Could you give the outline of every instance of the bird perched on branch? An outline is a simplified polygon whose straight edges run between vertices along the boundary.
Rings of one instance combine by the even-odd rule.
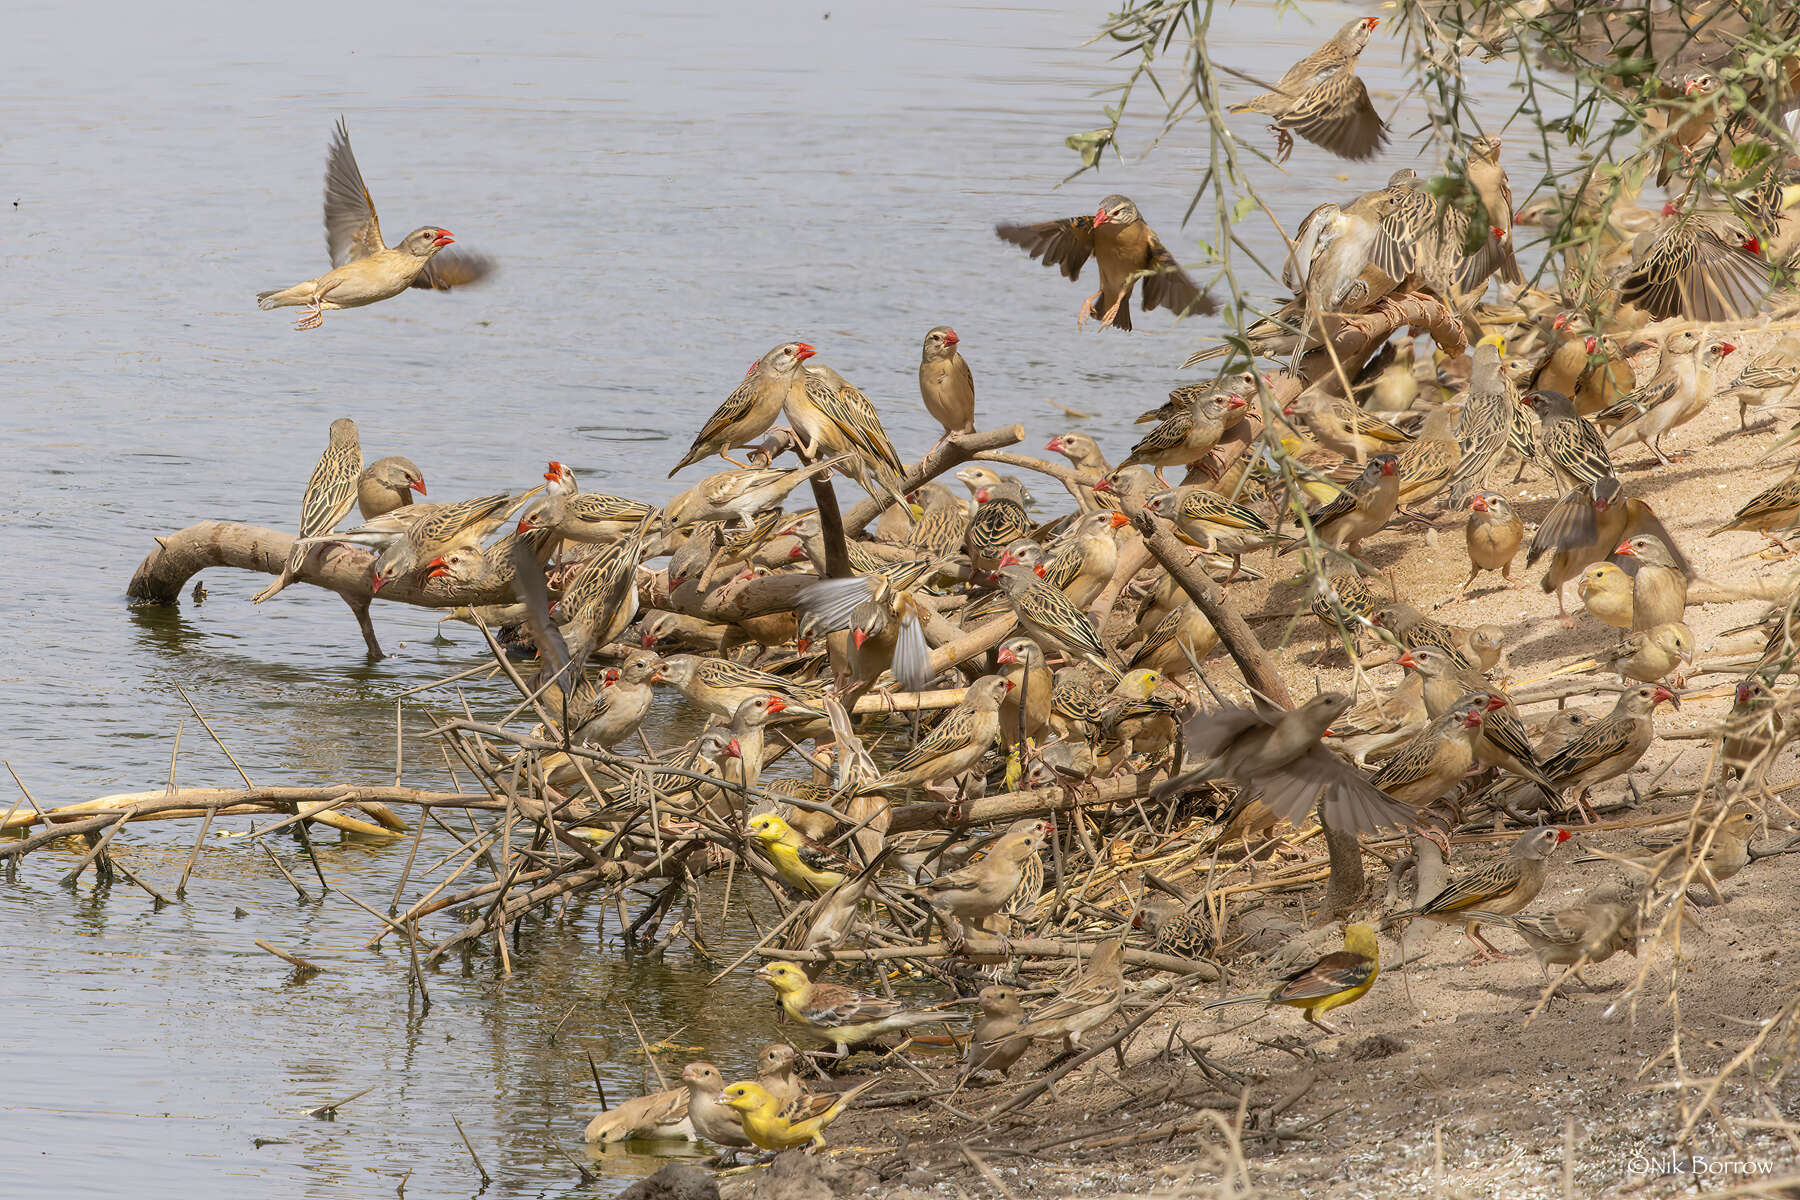
[[[760,467],[741,468],[719,472],[708,476],[670,500],[662,512],[669,529],[678,530],[706,522],[721,522],[747,530],[755,526],[758,514],[779,507],[790,493],[807,480],[831,470],[847,459],[849,455],[842,455],[789,470]]]
[[[351,148],[345,123],[340,116],[328,154],[324,201],[325,238],[333,269],[318,277],[286,288],[259,292],[257,299],[260,310],[303,305],[307,310],[294,327],[298,330],[320,327],[324,311],[364,306],[389,299],[413,287],[444,291],[478,282],[494,272],[492,261],[481,256],[440,252],[455,241],[447,229],[423,225],[409,233],[392,249],[384,243],[376,211]]]
[[[357,428],[353,420],[339,417],[330,424],[328,445],[313,469],[303,496],[297,540],[276,580],[253,596],[253,603],[259,604],[278,594],[298,575],[310,545],[301,543],[300,539],[316,538],[331,531],[348,513],[355,501],[363,466]]]
[[[1275,531],[1254,511],[1201,486],[1185,486],[1158,493],[1147,500],[1147,507],[1157,515],[1171,521],[1181,539],[1210,552],[1230,555],[1233,569],[1225,582],[1229,582],[1241,573],[1241,557],[1275,542]]]
[[[896,496],[905,470],[870,398],[830,367],[810,362],[786,394],[784,406],[804,460],[813,461],[829,455],[846,459],[851,473],[874,495],[877,488]]]
[[[1466,935],[1478,945],[1477,963],[1502,954],[1479,934],[1480,919],[1470,916],[1469,909],[1508,914],[1522,910],[1540,891],[1547,874],[1547,859],[1552,852],[1572,835],[1565,829],[1547,827],[1526,832],[1512,842],[1504,859],[1457,878],[1423,904],[1392,914],[1381,923],[1384,929],[1412,917],[1422,917],[1445,924],[1463,924]]]
[[[973,770],[993,744],[999,731],[999,705],[1014,686],[1003,676],[983,676],[968,687],[963,699],[916,746],[896,760],[886,772],[863,788],[864,792],[882,792],[940,783]]]
[[[751,444],[768,431],[780,413],[791,388],[802,383],[803,364],[818,352],[806,342],[789,342],[767,350],[702,427],[691,447],[669,473],[670,477],[687,466],[717,453],[738,468],[744,465],[729,457],[730,449]]]
[[[1499,139],[1481,136],[1470,141],[1465,168],[1466,176],[1482,205],[1490,227],[1503,231],[1500,241],[1501,277],[1508,284],[1521,287],[1526,281],[1517,263],[1511,237],[1514,220],[1513,197],[1505,169],[1500,162],[1501,143]]]
[[[923,404],[929,414],[943,427],[944,433],[938,444],[953,434],[974,431],[974,387],[970,367],[959,351],[960,338],[950,326],[937,326],[928,331],[924,338],[919,369],[919,383]]]
[[[390,456],[378,460],[363,469],[356,479],[356,499],[360,514],[365,521],[413,503],[412,494],[427,495],[424,476],[418,467],[404,456]]]
[[[1043,645],[1056,647],[1067,653],[1083,657],[1115,675],[1124,668],[1117,652],[1099,633],[1091,619],[1060,591],[1044,582],[1030,569],[1018,565],[1000,569],[996,582],[1017,615],[1021,630]]]
[[[1001,911],[1018,887],[1026,861],[1035,857],[1048,843],[1046,827],[1039,821],[1003,834],[980,859],[962,868],[938,876],[914,888],[937,915],[953,948],[964,940],[963,921],[980,921]]]
[[[754,972],[776,991],[782,1009],[810,1038],[835,1047],[840,1058],[846,1055],[851,1047],[922,1025],[955,1020],[955,1015],[938,1010],[911,1010],[896,1002],[865,994],[830,982],[813,982],[796,964],[773,961]]]
[[[1141,278],[1144,309],[1169,308],[1178,318],[1191,313],[1212,314],[1217,304],[1196,286],[1128,198],[1115,194],[1102,199],[1093,217],[1081,216],[1026,225],[997,224],[996,234],[1075,281],[1090,255],[1096,260],[1101,288],[1083,302],[1077,324],[1098,313],[1102,326],[1131,331],[1130,295]]]
[[[1379,945],[1374,929],[1362,924],[1350,924],[1345,927],[1345,948],[1325,955],[1311,963],[1285,975],[1267,991],[1229,997],[1204,1005],[1207,1011],[1238,1004],[1260,1002],[1271,1005],[1279,1004],[1300,1009],[1307,1021],[1333,1034],[1343,1032],[1321,1019],[1323,1014],[1356,1001],[1368,992],[1379,976]]]
[[[1277,162],[1285,161],[1292,148],[1294,134],[1343,158],[1359,160],[1371,157],[1386,143],[1386,127],[1374,107],[1364,83],[1355,73],[1357,61],[1380,19],[1365,16],[1348,22],[1324,45],[1289,68],[1271,90],[1230,108],[1231,113],[1256,112],[1273,118],[1277,141]]]
[[[1134,445],[1119,469],[1141,464],[1151,466],[1162,486],[1169,486],[1161,473],[1164,467],[1187,466],[1206,456],[1218,443],[1223,434],[1243,416],[1246,405],[1244,397],[1228,394],[1214,394],[1198,400],[1161,423]]]

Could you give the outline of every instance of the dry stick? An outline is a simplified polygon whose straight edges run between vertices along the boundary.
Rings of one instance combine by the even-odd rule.
[[[176,689],[198,720],[230,762],[243,780],[246,788],[254,788],[254,784],[219,736],[195,705],[190,696],[177,684]]]
[[[98,842],[80,862],[60,882],[62,886],[73,888],[86,867],[104,852],[114,836],[130,818],[131,810],[127,810],[118,817]]]
[[[765,935],[753,946],[733,962],[707,981],[706,987],[712,987],[751,957],[759,952],[807,910],[806,905],[796,905]]]
[[[171,903],[169,899],[143,880],[115,855],[109,856],[112,867],[125,875],[128,880],[146,892],[154,899],[156,909]]]
[[[942,940],[912,945],[883,946],[863,949],[810,950],[765,949],[753,952],[767,958],[804,963],[869,962],[950,957],[963,952],[973,956],[1010,954],[1025,957],[1091,957],[1099,943],[1037,938],[1014,938],[1003,941],[997,937],[969,934],[963,951],[955,951]],[[1216,980],[1222,976],[1217,965],[1207,960],[1190,959],[1126,947],[1122,960],[1126,965],[1146,967],[1207,981]]]
[[[265,842],[258,841],[257,844],[276,866],[291,885],[295,888],[300,900],[304,903],[310,900],[310,896]]]
[[[1027,433],[1024,425],[1016,424],[996,430],[954,435],[936,447],[908,472],[897,490],[905,494],[943,473],[971,459],[980,451],[996,449],[1022,441]],[[884,494],[880,498],[870,497],[856,504],[843,518],[843,527],[847,534],[857,534],[871,521],[892,504],[892,499]]]
[[[329,1119],[334,1118],[338,1109],[365,1095],[374,1090],[377,1085],[371,1085],[341,1100],[327,1103],[306,1111],[302,1115],[320,1119]]]
[[[591,1052],[583,1050],[598,1094],[601,1111],[605,1112],[609,1110],[608,1100],[601,1081],[595,1061]]]
[[[212,820],[217,810],[209,806],[204,813],[201,825],[189,855],[176,890],[177,898],[185,898],[185,886],[197,861]]]
[[[271,954],[304,972],[316,972],[326,970],[322,966],[280,949],[261,939],[255,939],[254,944],[259,948]]]
[[[491,675],[498,673],[498,668],[492,664],[481,663],[440,679],[404,690],[396,695],[396,700],[402,699],[411,695],[451,684],[485,672]]]
[[[178,721],[178,727],[171,753],[171,757],[166,792],[171,795],[177,792],[175,781],[177,762],[183,730],[185,725],[185,717]]]
[[[650,1050],[629,1003],[624,1007],[645,1056],[658,1078],[659,1086],[662,1090],[667,1090],[667,1084],[658,1064]]]
[[[452,1114],[453,1122],[460,1136],[472,1159],[480,1177],[483,1188],[491,1184],[492,1180],[481,1163],[458,1119]]]

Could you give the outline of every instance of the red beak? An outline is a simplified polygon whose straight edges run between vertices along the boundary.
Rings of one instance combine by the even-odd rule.
[[[1404,668],[1411,668],[1416,669],[1419,664],[1410,651],[1402,654],[1396,663]]]
[[[1632,548],[1628,540],[1620,543],[1615,549],[1614,554],[1636,557],[1635,552]]]
[[[1751,695],[1751,690],[1748,684],[1740,683],[1736,689],[1736,703],[1740,704],[1747,704]]]
[[[371,589],[372,595],[378,594],[386,582],[378,575],[371,574]]]
[[[1587,354],[1592,355],[1596,353],[1598,345],[1597,337],[1590,335],[1585,338],[1584,347]]]
[[[1109,520],[1110,527],[1116,529],[1124,526],[1129,523],[1129,518],[1122,512],[1115,511]]]
[[[867,635],[865,630],[859,628],[852,631],[852,639],[856,648],[860,650],[863,646],[866,640]]]
[[[767,712],[770,714],[776,714],[786,710],[788,706],[783,700],[776,696],[772,695],[768,698]]]
[[[410,482],[409,486],[421,495],[426,495],[426,485],[422,478]]]
[[[1471,499],[1470,506],[1473,511],[1485,512],[1489,511],[1489,507],[1488,503],[1482,495],[1477,494]]]
[[[1284,416],[1290,417],[1294,416],[1296,412],[1294,404],[1291,402],[1284,405],[1281,411]]]
[[[1737,348],[1734,344],[1727,342],[1721,342],[1719,345],[1721,355],[1729,355],[1735,352]]]
[[[1045,566],[1041,563],[1033,567],[1033,570],[1036,575],[1041,578],[1046,578]]]
[[[1370,17],[1365,19],[1366,28],[1372,31],[1380,25],[1380,19],[1375,17]]]
[[[641,634],[640,640],[642,648],[650,648],[654,643],[656,639],[655,635],[651,632],[647,630]]]
[[[1571,314],[1567,313],[1559,313],[1557,317],[1553,320],[1553,330],[1560,331],[1565,330],[1571,320]]]
[[[1467,728],[1475,728],[1481,725],[1482,721],[1482,711],[1478,709],[1474,710],[1470,710],[1465,716],[1463,723]]]
[[[943,339],[945,345],[953,347],[959,344],[960,339],[954,329],[945,329]]]
[[[1561,844],[1569,840],[1572,835],[1570,831],[1566,829],[1557,829],[1557,844]]]
[[[1230,396],[1227,401],[1227,409],[1238,409],[1246,407],[1247,402],[1244,398],[1236,396]]]
[[[1498,694],[1490,695],[1487,706],[1488,711],[1495,711],[1506,706],[1507,700]]]
[[[803,362],[817,354],[817,350],[812,346],[806,343],[802,342],[797,344],[797,347],[795,356],[797,360]]]
[[[1045,449],[1052,452],[1061,452],[1063,449],[1062,439],[1058,436],[1053,438],[1046,444]]]
[[[1381,468],[1381,474],[1384,476],[1392,476],[1396,474],[1397,470],[1397,463],[1391,459],[1382,463]]]
[[[795,546],[790,551],[788,556],[790,560],[796,560],[805,557],[805,549],[801,546]]]
[[[557,482],[562,476],[564,467],[559,462],[552,460],[547,465],[547,469],[543,476],[546,482]]]
[[[1664,701],[1670,702],[1675,709],[1679,710],[1681,706],[1679,696],[1666,687],[1658,685],[1653,694],[1653,706]]]
[[[1743,249],[1747,252],[1753,255],[1761,255],[1762,251],[1760,240],[1754,237],[1750,237],[1743,240],[1741,244]]]
[[[990,497],[990,489],[986,487],[982,487],[974,493],[974,498],[978,504],[986,503]]]
[[[1096,226],[1108,223],[1109,219],[1107,212],[1103,207],[1097,210],[1093,221]]]
[[[1115,490],[1112,482],[1109,478],[1103,478],[1093,485],[1093,490],[1097,492],[1112,492]]]
[[[533,518],[529,516],[520,519],[516,529],[517,533],[522,535],[528,533],[533,526]]]
[[[434,246],[440,247],[453,244],[454,240],[449,231],[441,228],[437,229],[437,236],[434,242]]]
[[[1003,683],[1005,691],[1009,692],[1016,689],[1016,684],[1010,680],[1004,680]]]
[[[724,748],[728,756],[734,758],[741,758],[742,754],[741,747],[739,741],[734,737],[728,742]]]
[[[1016,663],[1020,661],[1016,653],[1010,650],[1010,648],[1003,647],[997,652],[996,659],[997,664],[1007,664]]]
[[[1666,202],[1662,208],[1661,213],[1662,217],[1674,217],[1679,211],[1678,206],[1672,202]]]
[[[1019,560],[1009,551],[1005,551],[997,563],[1001,567],[1019,565]]]
[[[442,557],[437,557],[427,564],[427,578],[436,578],[448,573],[449,569],[447,561]]]

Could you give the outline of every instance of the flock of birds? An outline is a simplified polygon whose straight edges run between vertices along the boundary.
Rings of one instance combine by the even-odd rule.
[[[557,461],[532,491],[431,504],[419,468],[397,456],[364,467],[354,423],[340,419],[307,487],[292,557],[259,602],[306,574],[309,554],[368,554],[371,591],[398,583],[436,605],[510,590],[515,602],[459,609],[542,653],[558,641],[550,686],[569,744],[612,751],[639,733],[659,685],[709,714],[708,730],[657,760],[689,773],[663,779],[675,804],[728,823],[806,907],[789,947],[833,948],[865,939],[879,909],[932,914],[953,950],[1007,931],[1038,900],[1052,827],[1034,817],[981,837],[885,834],[887,812],[919,788],[965,805],[988,788],[1081,787],[1125,772],[1166,769],[1150,805],[1221,805],[1210,848],[1258,847],[1311,817],[1344,834],[1409,829],[1437,839],[1479,811],[1524,826],[1504,853],[1381,923],[1426,919],[1465,929],[1484,959],[1497,953],[1480,926],[1511,928],[1548,969],[1636,953],[1643,880],[1620,879],[1557,911],[1526,913],[1596,788],[1629,772],[1655,741],[1655,711],[1679,703],[1695,640],[1684,619],[1693,571],[1676,539],[1633,489],[1621,452],[1639,442],[1664,465],[1670,440],[1721,394],[1748,408],[1780,400],[1800,375],[1777,349],[1731,372],[1739,346],[1710,326],[1752,320],[1770,299],[1770,249],[1786,238],[1785,187],[1772,172],[1761,232],[1703,202],[1704,177],[1658,215],[1575,190],[1516,211],[1495,138],[1470,140],[1458,196],[1403,169],[1385,187],[1309,214],[1285,263],[1290,297],[1247,332],[1256,356],[1285,365],[1178,387],[1139,420],[1151,428],[1116,464],[1088,434],[1062,431],[1046,445],[1075,510],[1041,521],[1025,482],[976,457],[955,473],[967,494],[919,474],[888,437],[875,402],[799,340],[776,345],[751,365],[669,474],[720,456],[730,462],[661,505],[587,490]],[[1567,626],[1566,585],[1616,638],[1591,666],[1621,683],[1609,710],[1562,709],[1536,733],[1500,681],[1501,630],[1442,623],[1358,563],[1363,548],[1434,521],[1431,505],[1462,519],[1470,588],[1492,571],[1509,587],[1521,548]],[[1144,537],[1171,530],[1227,595],[1303,561],[1327,644],[1405,675],[1364,703],[1327,691],[1292,709],[1221,700],[1203,668],[1221,638],[1179,573],[1147,560]],[[689,1064],[680,1083],[596,1117],[590,1140],[696,1135],[730,1148],[810,1146],[874,1079],[840,1093],[810,1093],[791,1045],[763,1049],[755,1079],[727,1084],[711,1063]],[[428,225],[387,249],[341,122],[327,167],[326,220],[333,270],[258,299],[262,306],[306,305],[307,317],[483,277],[491,264],[441,254],[451,235]],[[1087,216],[997,228],[999,236],[1075,280],[1093,257],[1100,283],[1080,314],[1129,331],[1134,290],[1144,310],[1213,311],[1131,200],[1114,194]],[[981,989],[966,1052],[968,1076],[1005,1075],[1038,1039],[1074,1048],[1118,1011],[1125,993],[1125,926],[1109,931],[1045,1000],[1003,980]],[[1286,154],[1294,136],[1354,160],[1378,153],[1387,134],[1354,67],[1379,20],[1356,19],[1240,110],[1271,118]],[[758,969],[798,1036],[838,1052],[959,1017],[955,1002],[923,1005],[861,992],[779,960]],[[1736,688],[1720,759],[1738,773],[1762,771],[1788,735],[1774,685],[1793,657],[1795,630],[1784,606],[1759,625],[1766,649]],[[1292,1005],[1311,1022],[1369,992],[1381,970],[1377,928],[1353,923],[1337,949],[1252,993],[1215,1002]],[[1581,270],[1609,287],[1587,314],[1526,284],[1511,242],[1515,227],[1595,226]],[[925,333],[918,372],[921,401],[951,443],[976,429],[975,377],[948,325]],[[1692,65],[1668,89],[1680,132],[1667,169],[1690,172],[1706,139],[1752,138],[1710,100],[1718,80]],[[850,721],[857,697],[888,695],[890,711],[919,712],[934,689],[955,700],[879,766]],[[1133,916],[1163,953],[1210,954],[1217,934],[1193,897],[1147,899]],[[1719,817],[1700,875],[1710,889],[1744,867],[1758,814],[1741,802]],[[1800,469],[1714,529],[1781,536],[1800,522]],[[853,480],[877,502],[867,523],[786,505],[797,487],[835,475]],[[1412,333],[1442,317],[1479,333],[1468,353],[1415,362]],[[1296,390],[1307,356],[1381,327],[1400,332]],[[1515,485],[1530,471],[1557,495],[1528,538]],[[813,779],[764,778],[775,757],[810,741]],[[541,785],[577,795],[588,786],[573,760],[543,760]],[[1231,357],[1233,342],[1197,352],[1187,365]],[[1656,349],[1642,383],[1631,360]],[[1509,300],[1483,299],[1496,276]],[[546,575],[556,612],[539,607]]]

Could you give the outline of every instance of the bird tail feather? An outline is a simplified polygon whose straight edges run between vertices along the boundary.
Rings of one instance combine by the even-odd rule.
[[[268,310],[285,306],[301,306],[310,302],[310,284],[302,284],[282,289],[277,289],[259,292],[257,298],[259,309]]]

